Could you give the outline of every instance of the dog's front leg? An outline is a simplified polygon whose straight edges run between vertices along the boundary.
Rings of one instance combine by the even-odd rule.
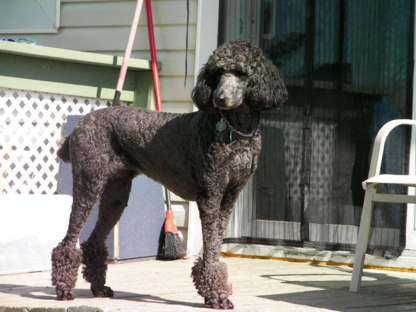
[[[204,198],[198,200],[203,236],[203,258],[198,258],[192,270],[192,277],[199,294],[205,299],[205,304],[215,309],[232,309],[233,305],[228,299],[229,294],[227,269],[225,263],[220,262],[220,251],[224,233],[224,226],[219,223],[226,221],[222,218],[221,207],[221,203],[217,196],[213,198]]]

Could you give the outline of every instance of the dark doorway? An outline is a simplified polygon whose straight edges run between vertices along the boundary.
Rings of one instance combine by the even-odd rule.
[[[414,0],[275,0],[241,1],[221,0],[219,43],[240,39],[249,40],[260,46],[279,68],[289,91],[289,99],[279,111],[268,112],[263,115],[261,128],[264,148],[261,153],[259,167],[237,203],[226,241],[313,246],[325,249],[355,249],[364,193],[360,183],[367,178],[373,140],[379,129],[390,119],[411,118],[412,103]],[[406,205],[380,203],[375,206],[372,235],[369,248],[378,252],[398,254],[405,244]],[[408,143],[411,133],[397,128],[389,140],[382,171],[394,174],[408,173]],[[392,193],[401,193],[407,190],[395,186],[385,191]]]

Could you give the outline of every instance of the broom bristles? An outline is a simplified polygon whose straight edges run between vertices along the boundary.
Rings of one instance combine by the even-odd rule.
[[[178,234],[174,234],[170,232],[166,232],[165,234],[165,238],[164,243],[162,247],[161,255],[164,259],[169,260],[173,260],[182,259],[186,256],[186,252]]]

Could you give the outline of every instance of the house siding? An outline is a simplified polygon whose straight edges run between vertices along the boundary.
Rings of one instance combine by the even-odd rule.
[[[7,35],[11,37],[28,37],[38,40],[41,45],[59,48],[123,56],[129,33],[135,7],[137,1],[103,0],[61,0],[60,26],[58,33],[46,34],[23,34]],[[176,112],[181,113],[193,111],[190,95],[193,86],[195,57],[197,14],[198,0],[190,0],[189,16],[188,63],[188,74],[186,86],[184,84],[185,70],[186,25],[187,19],[187,0],[152,0],[152,8],[157,55],[158,61],[162,63],[160,74],[163,110],[169,112]],[[150,60],[150,53],[148,37],[145,4],[143,5],[132,53],[132,58],[146,59]]]

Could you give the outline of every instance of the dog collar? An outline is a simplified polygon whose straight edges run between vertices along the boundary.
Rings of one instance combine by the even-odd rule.
[[[260,138],[259,128],[247,134],[241,132],[235,129],[224,116],[221,110],[219,110],[221,117],[221,121],[217,122],[216,127],[217,131],[221,132],[225,130],[227,126],[230,132],[230,141],[234,140],[233,139],[233,133],[235,133],[240,136],[250,138],[256,138],[254,139]]]

